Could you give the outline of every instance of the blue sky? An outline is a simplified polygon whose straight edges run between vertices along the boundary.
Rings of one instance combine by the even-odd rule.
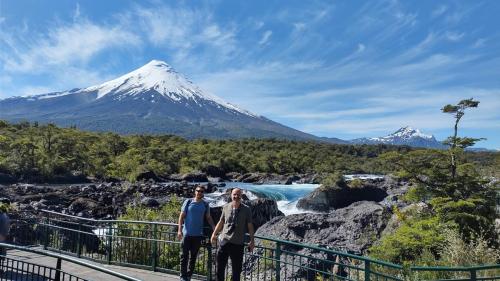
[[[80,1],[0,0],[0,99],[16,95],[38,94],[94,85],[134,70],[153,59],[164,60],[205,90],[241,107],[297,129],[317,135],[347,139],[362,137],[384,136],[407,124],[442,139],[452,133],[453,118],[440,112],[443,105],[472,97],[480,101],[479,108],[468,111],[463,119],[461,134],[473,137],[487,137],[477,146],[500,149],[500,19],[500,1],[205,1],[156,1],[92,0]]]

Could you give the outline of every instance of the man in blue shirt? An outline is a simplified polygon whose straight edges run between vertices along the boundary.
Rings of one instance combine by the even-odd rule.
[[[183,204],[179,217],[178,226],[178,237],[181,242],[182,249],[181,260],[181,274],[180,272],[181,281],[189,281],[191,278],[195,267],[196,259],[203,237],[204,218],[206,218],[213,230],[214,226],[214,223],[211,217],[210,212],[209,204],[203,200],[204,192],[205,191],[203,186],[197,186],[195,189],[195,194],[194,198],[187,199]]]

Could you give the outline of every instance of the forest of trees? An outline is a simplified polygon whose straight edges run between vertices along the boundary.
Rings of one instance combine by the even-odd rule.
[[[43,124],[24,122],[13,124],[0,120],[0,174],[7,175],[21,181],[50,182],[56,178],[77,174],[94,177],[99,179],[116,178],[134,181],[138,175],[144,172],[151,171],[160,176],[197,171],[202,171],[214,176],[222,176],[228,172],[262,172],[284,174],[295,173],[389,173],[397,171],[384,155],[391,152],[405,155],[418,149],[402,146],[380,145],[340,145],[324,143],[292,141],[272,139],[211,140],[204,139],[188,140],[176,136],[166,135],[160,136],[142,135],[122,136],[111,133],[97,133],[81,131],[74,128],[61,128],[51,124]],[[468,161],[475,162],[486,175],[494,175],[498,170],[499,154],[491,152],[467,153]],[[432,157],[439,157],[442,151],[420,149]]]

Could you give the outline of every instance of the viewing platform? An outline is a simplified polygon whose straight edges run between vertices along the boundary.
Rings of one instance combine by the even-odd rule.
[[[180,243],[177,239],[177,225],[172,223],[116,220],[97,220],[71,216],[49,211],[42,211],[38,214],[32,214],[12,222],[9,244],[0,245],[10,247],[4,265],[5,271],[0,280],[178,280],[180,261]],[[326,280],[387,281],[426,280],[430,281],[445,280],[500,280],[500,264],[471,267],[427,267],[405,266],[372,259],[343,251],[267,237],[256,236],[256,247],[253,252],[245,251],[242,280],[274,281],[281,280],[305,280],[309,281]],[[204,280],[214,280],[216,268],[215,258],[218,250],[205,240],[199,253],[193,279]],[[226,270],[230,274],[230,265]]]
[[[177,275],[163,273],[130,267],[102,264],[79,259],[66,255],[55,254],[45,251],[40,247],[27,248],[18,246],[9,250],[7,254],[5,263],[3,268],[4,272],[0,276],[0,280],[58,280],[92,280],[104,280],[108,281],[129,280],[162,281],[171,281],[180,279]],[[106,272],[96,270],[96,268],[107,270]],[[56,275],[59,270],[59,276]],[[60,266],[58,269],[58,262]]]

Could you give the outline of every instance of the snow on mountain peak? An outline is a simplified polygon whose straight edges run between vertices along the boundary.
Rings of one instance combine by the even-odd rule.
[[[402,138],[419,137],[429,139],[433,138],[433,136],[424,134],[418,129],[413,129],[412,127],[408,126],[401,128],[391,135],[391,136],[402,137]]]
[[[224,101],[218,97],[204,92],[181,74],[177,72],[169,65],[163,61],[157,60],[153,60],[143,66],[131,72],[113,80],[94,86],[84,89],[84,91],[97,91],[97,99],[110,95],[114,96],[118,99],[128,96],[134,96],[153,91],[157,92],[163,96],[178,102],[184,99],[191,100],[197,103],[201,100],[214,102],[228,109],[232,110],[255,117],[259,117],[249,112]]]
[[[414,129],[410,126],[406,126],[399,129],[395,132],[389,135],[383,137],[379,137],[371,138],[369,139],[375,141],[390,142],[395,138],[407,140],[410,139],[417,137],[430,140],[434,139],[434,136],[430,135],[423,134],[419,129]]]

